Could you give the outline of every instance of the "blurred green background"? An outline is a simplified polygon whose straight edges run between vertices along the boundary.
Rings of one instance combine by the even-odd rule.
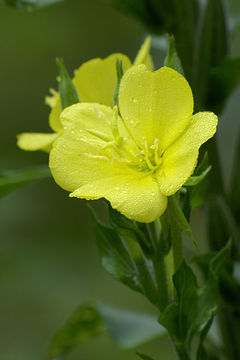
[[[100,265],[96,248],[89,215],[85,201],[72,199],[50,179],[33,184],[12,193],[0,201],[0,294],[0,360],[36,360],[45,359],[49,342],[54,334],[76,306],[85,301],[94,298],[113,305],[148,312],[154,311],[144,298],[119,284],[103,271]],[[26,131],[48,131],[48,119],[49,109],[44,104],[44,98],[50,87],[56,87],[57,70],[55,64],[55,57],[63,57],[68,68],[71,72],[83,62],[94,57],[104,57],[113,52],[123,52],[133,59],[146,34],[139,23],[120,14],[109,6],[106,0],[69,0],[54,6],[32,13],[21,12],[0,4],[0,100],[1,108],[0,169],[19,168],[36,164],[46,164],[48,158],[47,154],[23,152],[16,147],[16,134]],[[228,181],[240,119],[240,89],[237,89],[228,103],[219,125],[218,137],[226,181]],[[123,351],[111,342],[106,335],[90,343],[83,345],[69,356],[70,360],[79,359],[88,360],[137,359],[134,351]],[[148,353],[158,360],[171,360],[175,358],[171,345],[165,338],[141,347],[139,351]],[[195,232],[201,237],[203,231],[200,211],[194,217]],[[233,54],[240,54],[240,37],[238,31],[233,38]],[[236,15],[240,10],[240,5],[238,0],[229,1],[231,11]],[[164,54],[159,50],[153,49],[155,63],[160,64]]]

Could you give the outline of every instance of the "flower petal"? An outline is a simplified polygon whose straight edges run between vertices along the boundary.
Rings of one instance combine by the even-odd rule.
[[[50,155],[50,167],[56,182],[66,190],[73,191],[80,187],[97,179],[104,179],[108,177],[127,173],[132,171],[126,163],[118,161],[118,159],[113,158],[111,147],[106,147],[107,143],[101,136],[102,135],[114,139],[111,130],[111,124],[113,117],[113,110],[106,106],[93,103],[79,103],[66,108],[61,115],[61,120],[63,124],[64,130],[55,143]],[[95,136],[92,130],[97,134],[100,136]]]
[[[167,200],[160,192],[158,183],[153,179],[151,175],[137,171],[130,167],[128,162],[124,162],[122,158],[113,158],[113,148],[105,146],[106,142],[101,137],[100,133],[111,137],[111,123],[113,115],[113,110],[107,106],[91,103],[79,103],[65,109],[61,115],[61,119],[64,129],[55,142],[52,150],[50,154],[50,168],[56,182],[62,187],[67,190],[73,191],[72,196],[76,196],[89,199],[93,199],[104,197],[110,201],[113,207],[120,211],[125,215],[138,221],[150,222],[160,216],[165,209]]]
[[[163,214],[167,206],[167,198],[161,194],[158,184],[154,180],[151,175],[147,175],[143,176],[140,172],[133,175],[117,175],[113,177],[105,179],[94,181],[86,185],[81,187],[69,195],[75,197],[89,199],[98,199],[103,197],[110,201],[111,206],[128,218],[136,221],[148,223],[153,221]]]
[[[154,72],[150,72],[144,64],[131,67],[123,76],[120,87],[119,96],[119,105],[121,114],[129,130],[135,138],[140,147],[145,136],[149,146],[153,144],[155,139],[159,138],[159,148],[160,152],[164,151],[179,135],[183,131],[190,121],[193,110],[193,100],[191,88],[185,78],[174,70],[167,67],[163,67]]]
[[[199,112],[193,116],[189,125],[179,137],[165,152],[162,158],[162,163],[156,175],[160,186],[160,190],[165,196],[169,196],[175,193],[186,181],[193,172],[197,162],[199,147],[216,133],[217,117],[214,113],[208,112]]]
[[[150,71],[153,71],[154,69],[153,61],[151,56],[150,53],[151,42],[151,38],[149,35],[145,40],[138,52],[134,61],[134,65],[144,64]]]
[[[17,136],[17,144],[22,150],[29,151],[33,151],[40,150],[48,152],[51,150],[53,142],[57,138],[59,134],[57,133],[22,133]]]
[[[51,108],[53,108],[56,104],[58,97],[59,94],[58,93],[55,89],[51,88],[49,89],[50,95],[46,96],[45,99],[45,104],[49,106]]]
[[[60,115],[62,110],[61,107],[61,103],[60,96],[58,93],[56,100],[55,99],[55,104],[50,113],[49,118],[49,124],[52,130],[58,132],[62,130],[62,125],[60,121]]]
[[[116,63],[117,59],[122,60],[123,69],[124,73],[131,65],[131,63],[128,57],[120,53],[116,53],[111,55],[104,59],[96,58],[84,63],[75,73],[73,80],[74,85],[75,85],[81,102],[97,102],[109,106],[113,106],[113,100],[115,87],[117,82],[116,67]]]

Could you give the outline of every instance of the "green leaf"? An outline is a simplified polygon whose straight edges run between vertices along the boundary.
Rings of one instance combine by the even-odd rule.
[[[148,0],[111,0],[110,4],[111,3],[115,8],[129,16],[131,16],[139,20],[150,30],[155,33],[164,33],[166,30],[165,23],[162,22],[163,19],[159,19],[150,1]]]
[[[98,336],[107,331],[111,338],[122,348],[133,348],[151,340],[162,336],[166,334],[166,330],[158,324],[155,317],[148,314],[133,312],[129,310],[125,310],[106,305],[96,302],[88,302],[78,307],[57,333],[53,339],[49,349],[49,359],[55,359],[66,355],[84,342],[88,341]]]
[[[52,5],[59,2],[64,1],[62,0],[5,0],[5,2],[7,5],[15,7],[22,10],[31,11],[35,10],[48,6]]]
[[[223,248],[211,259],[210,264],[210,272],[214,277],[218,278],[221,273],[225,267],[229,262],[230,261],[230,257],[232,245],[232,241],[228,241],[224,248]]]
[[[123,73],[122,60],[118,59],[116,61],[116,68],[117,78],[117,82],[114,93],[114,98],[113,103],[114,107],[116,104],[118,107],[118,98],[119,90],[121,79],[123,75]]]
[[[208,103],[207,97],[213,90],[209,90],[209,88],[211,69],[219,65],[223,59],[228,55],[228,35],[225,10],[224,5],[222,0],[207,0],[199,33],[201,38],[195,43],[199,45],[196,51],[196,56],[197,62],[195,65],[195,80],[194,84],[195,104],[195,110],[198,111],[205,109],[208,104],[210,110],[215,111],[215,110],[212,106],[213,104]]]
[[[206,200],[208,189],[208,185],[209,183],[207,175],[211,169],[211,166],[209,166],[208,158],[208,154],[206,151],[202,160],[194,172],[193,176],[191,176],[185,184],[185,186],[191,186],[186,189],[186,193],[184,198],[183,209],[184,215],[188,221],[193,210],[200,206],[204,204]]]
[[[105,328],[102,322],[102,319],[100,314],[96,307],[90,303],[87,303],[80,306],[75,310],[71,316],[57,333],[53,339],[48,352],[48,359],[56,359],[65,355],[71,351],[80,344],[97,336],[103,332]]]
[[[211,70],[210,77],[210,83],[208,91],[208,107],[213,109],[217,113],[221,113],[228,99],[234,90],[239,86],[240,82],[240,58],[239,56],[235,58],[229,58],[225,59],[216,67]]]
[[[240,134],[238,135],[238,139],[237,146],[235,152],[234,159],[232,167],[232,171],[230,184],[229,191],[229,200],[231,208],[236,219],[240,219],[240,180],[239,182],[240,176],[240,165],[239,167],[240,161]]]
[[[154,359],[149,356],[138,352],[135,353],[142,359],[145,360],[152,360]]]
[[[35,181],[50,177],[51,177],[50,169],[46,166],[35,166],[29,168],[14,170],[9,170],[0,172],[0,197],[1,197],[16,189],[25,185],[33,181]]]
[[[157,250],[158,253],[165,256],[166,255],[169,253],[171,246],[171,233],[169,215],[167,211],[165,211],[165,213],[159,218],[161,226],[160,231],[160,237]]]
[[[141,286],[136,276],[136,271],[134,263],[130,255],[124,242],[114,230],[104,225],[98,220],[96,215],[91,208],[90,208],[95,231],[96,233],[97,243],[100,255],[102,265],[106,271],[112,275],[115,279],[119,280],[133,289],[137,291],[142,292]]]
[[[196,315],[198,311],[198,293],[197,295],[198,288],[196,278],[193,272],[189,266],[183,260],[182,264],[173,277],[173,281],[177,292],[178,300],[178,315],[179,331],[180,339],[185,340],[190,329],[195,319]]]
[[[113,228],[119,235],[124,237],[125,238],[129,238],[133,239],[141,244],[141,246],[146,253],[150,253],[150,245],[147,238],[145,234],[139,227],[136,222],[129,219],[124,216],[116,210],[111,207],[110,203],[108,203],[108,206],[109,220]]]
[[[166,335],[166,331],[163,327],[159,325],[155,316],[143,313],[139,313],[128,310],[119,309],[114,307],[98,304],[97,306],[102,317],[104,323],[109,333],[115,342],[122,348],[134,348],[144,343],[152,340],[161,336]]]
[[[218,253],[207,257],[204,254],[204,261],[208,263],[207,279],[204,286],[199,288],[197,284],[196,278],[190,267],[183,261],[181,265],[173,276],[173,280],[177,294],[177,298],[171,303],[166,308],[159,318],[159,322],[167,329],[172,337],[178,342],[188,347],[189,347],[194,334],[200,333],[200,337],[199,360],[200,360],[204,353],[203,342],[211,325],[213,318],[216,313],[218,304],[220,299],[219,288],[220,275],[224,272],[229,261],[231,244],[229,243]]]
[[[164,31],[174,35],[176,42],[176,48],[184,70],[187,79],[191,82],[193,63],[193,56],[195,43],[195,39],[197,27],[199,12],[199,5],[197,0],[149,0],[153,11],[157,16],[159,27],[160,29],[164,29]]]
[[[181,265],[176,272],[173,277],[173,281],[177,292],[177,297],[175,301],[169,304],[159,318],[160,324],[164,326],[168,330],[169,334],[173,337],[179,342],[186,343],[188,337],[191,330],[192,324],[194,323],[198,309],[198,288],[195,275],[193,273],[190,267],[183,261]]]
[[[220,276],[226,268],[226,265],[229,263],[230,259],[231,242],[227,242],[229,243],[214,256],[209,257],[209,259],[205,257],[205,261],[210,259],[208,277],[204,287],[201,288],[199,294],[199,308],[194,324],[194,328],[201,331],[211,320],[216,313],[218,304],[220,300],[219,286]]]
[[[185,186],[195,186],[201,182],[203,180],[204,180],[210,171],[211,170],[211,166],[210,166],[204,171],[203,171],[201,175],[197,176],[194,175],[189,178],[184,185]]]
[[[167,55],[164,62],[164,66],[170,67],[184,76],[184,72],[182,66],[181,61],[176,51],[175,44],[175,40],[173,35],[168,35],[168,50]]]
[[[208,358],[206,351],[203,344],[206,337],[211,326],[213,322],[213,318],[215,318],[212,316],[206,325],[203,329],[200,336],[199,346],[197,352],[197,360],[207,360]]]
[[[151,261],[146,258],[142,250],[142,249],[133,233],[129,236],[125,235],[124,237],[119,235],[116,230],[103,225],[97,218],[97,217],[91,208],[92,217],[97,238],[97,243],[101,259],[102,266],[116,279],[122,282],[130,288],[143,294],[154,304],[157,305],[159,300],[158,295],[157,284],[153,272],[153,265]],[[127,223],[129,219],[125,219]]]
[[[59,69],[60,76],[59,91],[61,100],[61,104],[62,108],[63,109],[74,104],[79,102],[81,100],[79,100],[77,92],[74,86],[66,68],[65,67],[62,59],[56,59],[56,62]]]
[[[172,337],[176,339],[176,340],[180,338],[179,319],[178,310],[179,312],[178,304],[174,302],[169,304],[161,314],[158,320],[160,324],[166,328],[171,336]]]
[[[213,259],[216,254],[216,252],[208,252],[208,253],[195,256],[191,259],[191,263],[193,263],[197,264],[197,265],[201,271],[204,277],[204,280],[206,280],[209,274],[210,263],[212,259]]]
[[[191,189],[189,189],[190,203],[191,212],[195,209],[201,206],[205,203],[207,196],[209,184],[209,181],[207,177],[205,177],[198,185]]]
[[[158,35],[166,33],[173,34],[176,40],[176,45],[177,51],[182,63],[184,71],[188,80],[190,80],[192,76],[193,62],[193,57],[196,33],[199,14],[199,7],[198,0],[117,0],[111,0],[111,3],[129,16],[133,16],[142,22],[147,28],[150,33],[153,33]]]
[[[174,229],[175,228],[179,230],[179,232],[184,232],[193,242],[196,247],[197,247],[197,243],[190,226],[184,215],[183,211],[179,205],[177,200],[175,196],[172,196],[167,199],[169,199],[167,211],[168,211],[171,225]]]
[[[211,216],[211,221],[209,217],[208,220],[209,239],[212,244],[212,248],[221,249],[227,242],[230,237],[232,238],[234,251],[232,256],[237,259],[240,255],[240,234],[238,225],[232,213],[231,209],[226,201],[222,196],[217,196],[219,197],[214,197],[209,201],[208,206],[208,216]]]

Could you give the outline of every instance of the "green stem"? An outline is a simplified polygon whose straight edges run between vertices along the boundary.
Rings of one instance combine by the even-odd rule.
[[[172,245],[174,262],[175,272],[181,264],[183,257],[183,251],[182,238],[181,233],[177,230],[179,229],[175,229],[174,234],[174,235],[172,238]]]
[[[169,219],[171,235],[172,246],[174,262],[175,272],[181,264],[182,263],[183,255],[182,233],[182,231],[176,218],[181,214],[181,211],[178,204],[177,196],[172,196],[170,197],[169,198],[169,206],[168,204],[169,212]]]
[[[155,282],[153,276],[151,269],[149,267],[149,263],[145,257],[142,250],[140,245],[138,244],[137,239],[129,238],[125,237],[125,239],[127,246],[132,258],[135,268],[137,276],[140,280],[140,282],[142,286],[142,290],[145,295],[152,303],[157,305],[158,301],[158,290]]]
[[[217,144],[216,138],[215,137],[208,141],[208,148],[207,146],[209,157],[209,161],[212,166],[212,168],[209,174],[210,180],[210,189],[209,189],[211,194],[220,194],[224,196],[225,192],[224,185],[223,176],[221,167],[221,163],[218,149]]]
[[[175,271],[174,260],[172,247],[169,252],[165,257],[165,262],[166,270],[168,278],[168,289],[170,299],[173,296],[174,292],[173,276]]]
[[[164,256],[159,255],[161,256],[155,257],[154,256],[153,263],[154,271],[156,279],[156,281],[158,289],[158,297],[159,301],[158,306],[160,311],[163,312],[166,306],[168,305],[169,301],[169,300],[168,277],[166,268]]]
[[[227,306],[223,303],[219,309],[219,313],[218,315],[219,321],[222,337],[224,344],[225,351],[227,355],[227,359],[230,360],[240,359],[240,341],[239,343],[240,335],[240,322],[239,320],[240,316],[237,310],[233,308]]]
[[[178,355],[178,359],[181,360],[191,360],[190,355],[186,347],[186,344],[184,343],[176,343],[173,339],[173,341],[177,355]]]

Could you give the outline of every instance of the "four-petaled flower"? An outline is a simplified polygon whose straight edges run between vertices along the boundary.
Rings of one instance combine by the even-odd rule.
[[[50,168],[56,182],[63,188],[71,192],[70,196],[88,199],[106,198],[114,208],[130,219],[148,223],[162,215],[167,205],[167,197],[177,192],[193,172],[196,165],[200,146],[215,134],[217,122],[217,116],[210,112],[201,112],[193,115],[193,98],[191,88],[183,76],[168,67],[163,67],[154,72],[149,71],[145,65],[138,65],[130,68],[122,77],[119,93],[119,109],[96,103],[81,103],[70,106],[63,111],[60,118],[63,126],[63,131],[55,141],[50,154]]]
[[[97,102],[111,107],[113,104],[114,92],[117,80],[116,69],[116,63],[117,59],[121,60],[123,69],[124,72],[132,66],[131,62],[126,55],[119,53],[115,53],[104,59],[96,58],[89,61],[81,65],[74,75],[73,82],[81,102]],[[50,113],[49,122],[50,128],[55,132],[51,133],[25,133],[19,134],[17,144],[23,150],[30,151],[41,150],[49,152],[54,141],[62,130],[62,125],[60,121],[61,107],[60,96],[55,90],[50,89],[52,96],[46,97],[46,102],[52,109]],[[151,70],[153,70],[153,66],[152,59],[149,52],[150,50],[150,37],[147,37],[139,51],[134,61],[133,65],[144,64]]]

